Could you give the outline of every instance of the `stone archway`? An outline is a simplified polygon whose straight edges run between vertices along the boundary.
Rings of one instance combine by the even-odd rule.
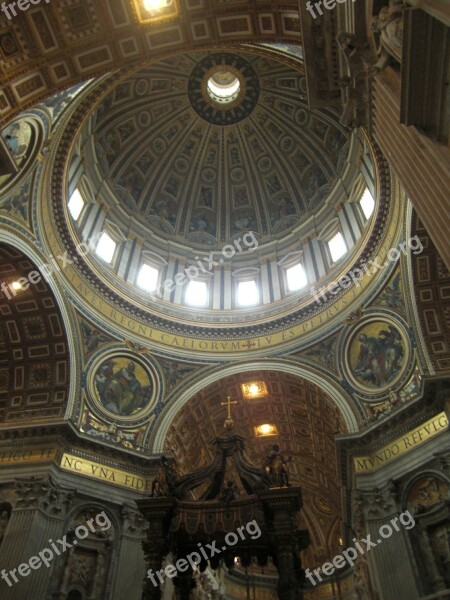
[[[265,454],[277,443],[285,457],[293,456],[289,466],[289,483],[302,489],[303,505],[300,527],[312,532],[310,548],[304,552],[302,562],[307,567],[312,568],[325,561],[326,557],[339,553],[340,525],[342,518],[341,493],[338,480],[335,435],[337,425],[343,433],[347,428],[342,412],[336,424],[336,408],[330,396],[310,376],[308,380],[293,372],[292,365],[281,368],[282,361],[277,362],[262,361],[264,365],[257,363],[250,365],[234,365],[210,374],[195,393],[173,413],[165,438],[165,444],[161,451],[174,457],[180,473],[184,474],[204,467],[214,458],[214,453],[210,445],[211,440],[221,432],[226,414],[226,406],[221,404],[227,395],[240,403],[231,408],[237,434],[245,440],[246,454],[253,465],[261,466]],[[266,384],[267,394],[259,398],[246,400],[240,393],[241,387],[245,382],[262,381]],[[259,436],[254,427],[264,423],[275,425],[277,435]],[[232,479],[239,490],[239,478],[232,474]]]
[[[221,365],[212,370],[209,366],[202,378],[198,372],[191,379],[187,378],[183,382],[182,386],[177,386],[171,394],[167,401],[167,407],[159,417],[153,442],[153,453],[158,454],[163,451],[164,441],[171,423],[177,414],[187,402],[208,385],[225,377],[241,373],[249,373],[260,370],[273,371],[289,374],[302,378],[316,385],[329,396],[338,408],[343,418],[348,432],[358,431],[357,413],[349,396],[342,390],[338,388],[333,380],[312,369],[310,365],[306,366],[298,362],[283,360],[268,360],[263,359],[245,363],[241,362],[228,365]]]
[[[2,273],[0,284],[4,284],[1,296],[7,318],[3,321],[0,333],[6,344],[0,353],[11,363],[10,372],[2,378],[2,387],[9,400],[2,416],[10,421],[20,417],[22,411],[33,412],[35,417],[43,415],[56,417],[62,421],[69,412],[73,391],[74,381],[70,379],[71,368],[75,368],[76,354],[73,345],[73,338],[66,333],[72,330],[69,314],[57,285],[51,277],[47,282],[44,277],[37,277],[40,273],[38,266],[44,263],[35,251],[31,251],[19,238],[3,230],[0,236],[0,261]],[[29,278],[23,289],[15,290],[11,288],[12,283],[18,282],[23,278]],[[38,274],[30,278],[31,273]]]

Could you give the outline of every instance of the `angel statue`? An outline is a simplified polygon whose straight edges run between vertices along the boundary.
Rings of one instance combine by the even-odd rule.
[[[263,480],[268,483],[270,487],[289,487],[289,473],[286,465],[292,460],[292,456],[286,457],[280,452],[280,448],[276,443],[266,454],[263,465]]]

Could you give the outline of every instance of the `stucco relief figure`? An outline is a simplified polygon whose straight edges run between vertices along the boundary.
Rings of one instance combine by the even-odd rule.
[[[97,390],[103,405],[107,410],[115,414],[128,416],[137,411],[146,405],[151,397],[152,387],[149,379],[143,368],[132,361],[120,358],[117,361],[109,360],[99,367],[95,376],[95,381]]]
[[[397,63],[401,63],[402,57],[403,31],[403,14],[404,2],[401,0],[390,0],[389,5],[382,8],[378,16],[373,18],[372,30],[380,36],[380,41],[378,51],[379,60],[374,67],[374,74],[387,67],[393,58]]]
[[[263,475],[264,479],[270,486],[277,487],[289,487],[289,473],[286,465],[291,461],[292,457],[285,457],[280,451],[280,447],[276,444],[268,451],[263,464]]]

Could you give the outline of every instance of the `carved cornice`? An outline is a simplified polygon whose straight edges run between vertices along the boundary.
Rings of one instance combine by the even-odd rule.
[[[44,425],[27,425],[10,429],[0,429],[0,454],[6,449],[31,450],[35,447],[42,448],[43,444],[57,446],[61,454],[68,450],[81,457],[94,460],[100,460],[106,464],[119,468],[123,467],[124,453],[123,449],[106,446],[103,442],[100,444],[90,438],[81,437],[72,424],[68,422],[52,426]],[[127,468],[131,466],[137,468],[149,468],[149,474],[153,472],[156,459],[152,456],[145,457],[126,452]]]
[[[339,436],[337,440],[340,452],[346,455],[349,450],[353,454],[359,453],[363,448],[365,453],[372,452],[394,440],[401,435],[418,426],[424,421],[432,417],[445,408],[450,396],[450,384],[446,381],[426,381],[423,397],[413,401],[400,410],[387,417],[360,433],[343,436]]]

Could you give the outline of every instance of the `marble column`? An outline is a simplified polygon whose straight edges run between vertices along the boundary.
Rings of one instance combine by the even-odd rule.
[[[9,524],[1,546],[2,567],[8,572],[19,567],[22,563],[28,563],[31,557],[38,556],[40,552],[46,548],[51,548],[50,540],[55,541],[63,536],[63,527],[64,519],[72,501],[73,492],[62,490],[50,481],[33,477],[16,481],[16,492],[18,500],[16,505],[12,512]],[[2,600],[34,600],[45,597],[50,581],[49,570],[54,565],[46,566],[42,563],[39,568],[29,570],[29,574],[25,577],[15,572],[18,582],[14,582],[14,578],[9,576],[12,586],[8,587],[6,582],[2,581]]]
[[[397,519],[398,532],[391,521],[402,512],[398,505],[395,487],[392,482],[388,482],[384,487],[361,494],[364,514],[364,525],[354,529],[358,538],[366,538],[370,534],[370,541],[377,546],[368,548],[364,555],[367,559],[373,587],[377,590],[379,600],[389,600],[393,597],[397,600],[409,600],[420,597],[416,579],[416,569],[409,539],[409,533]],[[367,544],[361,543],[361,547],[365,548]],[[392,531],[390,536],[388,526]]]
[[[142,596],[142,582],[146,573],[146,568],[142,543],[145,538],[145,531],[147,527],[147,522],[139,511],[125,506],[122,510],[123,527],[120,542],[120,549],[117,564],[115,582],[113,586],[112,596],[113,600],[140,600]]]
[[[450,159],[450,150],[443,145],[436,143],[413,126],[407,126],[400,123],[400,101],[401,87],[400,76],[389,67],[374,79],[372,91],[373,111],[373,132],[376,140],[406,192],[444,262],[450,267],[450,239],[447,219],[442,218],[449,210],[448,190],[450,189],[450,170],[448,166]]]

